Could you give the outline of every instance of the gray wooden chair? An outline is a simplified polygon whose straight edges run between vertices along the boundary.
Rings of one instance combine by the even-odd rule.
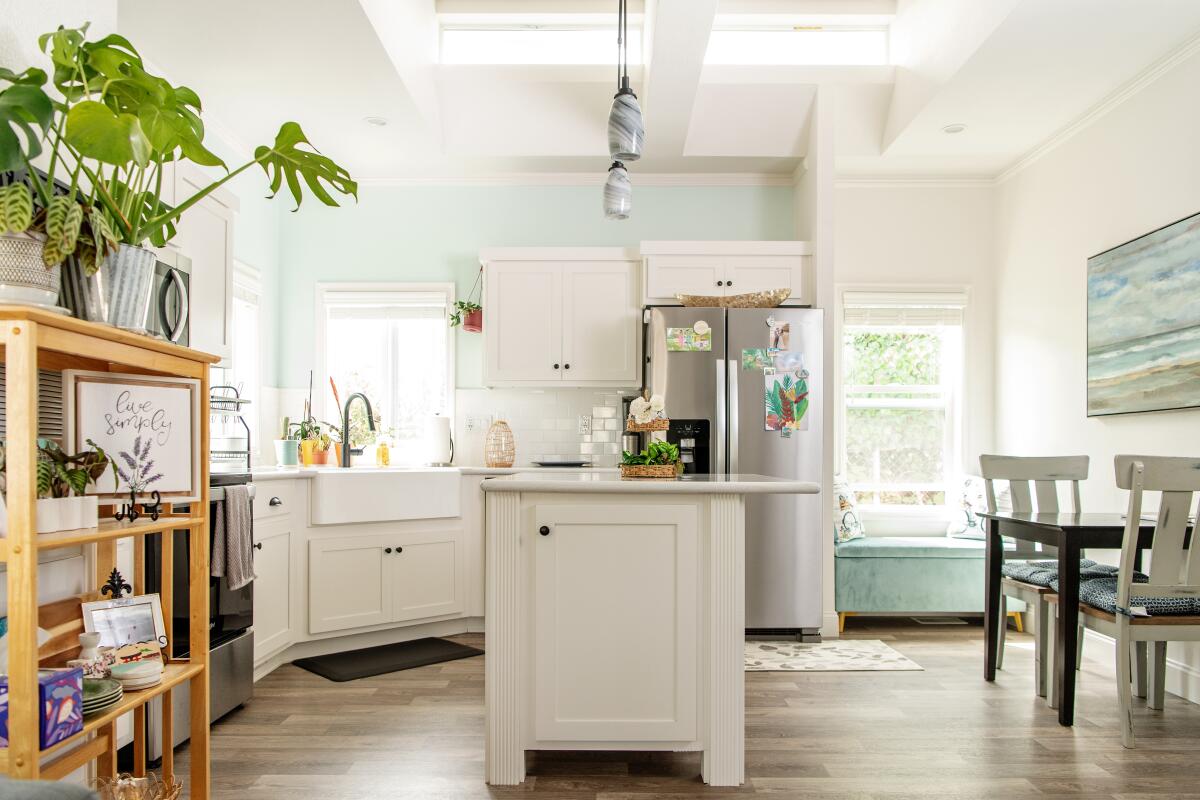
[[[1058,481],[1070,481],[1073,513],[1081,513],[1079,482],[1088,478],[1089,456],[1028,457],[980,455],[980,466],[989,511],[996,511],[997,505],[994,481],[1008,480],[1012,511],[1019,513],[1059,513]],[[1007,626],[1007,598],[1011,597],[1026,603],[1035,616],[1035,676],[1037,696],[1047,697],[1053,663],[1048,658],[1049,605],[1047,599],[1054,591],[1047,587],[1014,577],[1023,571],[1006,563],[1002,567],[1002,592],[1000,608],[998,651],[996,655],[996,668],[1002,668]],[[1002,553],[1005,562],[1057,559],[1057,548],[1023,542],[1029,549]]]
[[[1080,615],[1083,626],[1116,639],[1117,690],[1123,747],[1133,748],[1132,694],[1147,698],[1149,708],[1162,709],[1165,697],[1166,643],[1172,641],[1200,642],[1200,556],[1193,557],[1187,535],[1194,494],[1200,491],[1200,458],[1119,455],[1115,457],[1116,484],[1130,493],[1118,575],[1115,579],[1086,581],[1080,586]],[[1137,574],[1135,570],[1144,491],[1159,491],[1161,498],[1152,541],[1149,577]],[[1153,650],[1147,670],[1147,645],[1153,643]]]

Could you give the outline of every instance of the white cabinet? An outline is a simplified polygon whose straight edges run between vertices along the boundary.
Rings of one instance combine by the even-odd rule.
[[[533,608],[533,739],[539,742],[676,742],[696,740],[700,659],[699,608],[700,533],[695,505],[572,505],[536,505],[526,543],[534,549]]]
[[[190,286],[190,344],[192,348],[216,354],[227,360],[231,354],[231,335],[234,225],[237,209],[237,199],[230,193],[218,189],[184,212],[177,226],[178,232],[172,243],[191,261]],[[173,186],[169,196],[176,202],[184,201],[211,183],[211,177],[181,166],[163,177],[173,179]]]
[[[494,386],[636,386],[640,380],[638,367],[641,327],[637,255],[621,248],[535,248],[486,251],[480,255],[485,269],[484,326],[485,348],[485,383]]]
[[[431,530],[375,531],[363,534],[309,539],[309,632],[313,634],[460,614],[465,608],[466,561],[463,551],[463,532],[460,528]]]
[[[254,659],[256,664],[293,643],[296,625],[293,616],[293,602],[298,588],[292,553],[295,540],[290,514],[255,521],[255,541],[254,566],[256,578],[253,584],[254,600]]]
[[[786,305],[812,305],[814,296],[811,275],[811,245],[807,242],[642,242],[641,253],[645,261],[645,295],[647,304],[675,304],[677,293],[719,297],[787,288],[793,292]]]

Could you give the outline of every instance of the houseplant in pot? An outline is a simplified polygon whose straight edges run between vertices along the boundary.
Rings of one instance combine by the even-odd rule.
[[[102,449],[89,439],[89,450],[71,456],[52,440],[39,440],[36,474],[38,497],[36,508],[37,532],[42,533],[64,530],[95,527],[98,523],[98,499],[94,496],[85,496],[86,489],[109,469],[117,470]]]
[[[151,74],[134,46],[126,38],[113,34],[90,42],[84,28],[61,28],[38,39],[53,68],[51,82],[64,99],[56,104],[48,138],[54,159],[61,159],[79,180],[79,195],[89,203],[85,215],[96,219],[95,226],[112,232],[117,247],[106,254],[85,246],[67,266],[67,280],[72,296],[80,298],[76,314],[136,331],[146,331],[156,257],[147,245],[161,247],[174,237],[179,217],[229,180],[256,165],[265,172],[272,197],[285,185],[298,207],[307,190],[327,205],[338,205],[330,191],[356,197],[357,186],[346,170],[312,148],[297,122],[284,122],[272,144],[257,147],[251,160],[232,169],[206,147],[200,100],[194,91]],[[222,168],[225,173],[189,197],[177,198],[174,208],[162,202],[164,183],[173,165],[186,160],[201,167]]]
[[[482,307],[479,302],[481,298],[483,270],[481,266],[467,300],[454,302],[454,311],[450,316],[450,327],[456,327],[461,325],[466,332],[482,332],[483,324],[483,318]]]
[[[277,462],[278,466],[294,466],[298,464],[298,452],[299,444],[298,440],[291,438],[291,428],[290,417],[284,416],[281,421],[281,438],[274,441]]]

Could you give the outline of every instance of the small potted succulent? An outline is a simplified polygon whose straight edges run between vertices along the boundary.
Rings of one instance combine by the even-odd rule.
[[[299,441],[291,437],[291,426],[290,417],[284,416],[281,422],[281,438],[274,440],[274,446],[278,466],[294,466],[298,465]]]

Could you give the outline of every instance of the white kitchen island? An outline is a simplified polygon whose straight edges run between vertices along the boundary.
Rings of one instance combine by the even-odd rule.
[[[525,779],[526,750],[638,750],[703,751],[702,776],[712,786],[736,786],[744,780],[744,513],[747,494],[820,492],[818,484],[751,475],[701,475],[678,480],[622,480],[616,474],[524,473],[483,481],[486,498],[486,778],[492,785],[516,785]]]

